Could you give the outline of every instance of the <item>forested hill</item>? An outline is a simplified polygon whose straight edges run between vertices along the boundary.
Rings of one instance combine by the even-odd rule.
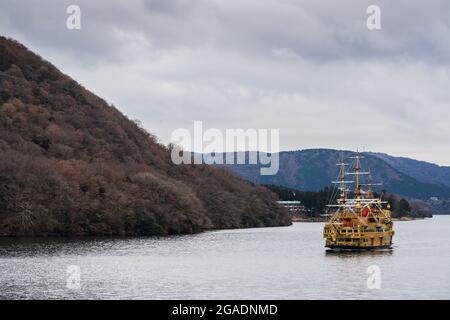
[[[169,149],[157,143],[155,137],[124,116],[120,111],[89,91],[17,42],[0,36],[0,235],[150,235],[190,233],[212,228],[231,228],[288,225],[290,221],[286,211],[276,204],[276,195],[264,187],[256,187],[224,170],[204,165],[190,166],[178,166],[171,163]]]

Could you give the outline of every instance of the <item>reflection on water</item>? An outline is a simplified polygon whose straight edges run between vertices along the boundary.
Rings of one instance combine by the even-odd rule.
[[[325,255],[330,257],[345,258],[349,258],[360,257],[369,256],[373,257],[375,256],[392,255],[394,250],[393,248],[391,249],[376,250],[368,251],[345,251],[325,250]]]
[[[325,250],[322,235],[323,223],[296,223],[290,227],[214,231],[201,234],[160,238],[156,237],[134,238],[0,238],[0,298],[12,299],[53,298],[76,299],[255,299],[356,299],[450,298],[450,216],[439,216],[432,219],[395,223],[394,250],[363,252],[330,252]],[[368,267],[373,265],[378,266],[381,272],[381,288],[372,290],[367,289]],[[79,289],[67,285],[72,275],[70,270],[79,270]]]

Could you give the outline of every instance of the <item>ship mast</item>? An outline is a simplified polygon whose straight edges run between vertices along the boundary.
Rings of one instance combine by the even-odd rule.
[[[356,207],[359,208],[360,206],[360,193],[359,174],[359,152],[357,149],[356,160],[355,169],[355,173],[356,179],[355,177],[356,187],[356,191],[355,189],[356,197]]]
[[[346,202],[346,193],[345,176],[345,164],[343,159],[342,158],[341,165],[341,203],[345,204]]]
[[[373,198],[372,189],[372,178],[371,171],[369,168],[368,183],[368,197]]]

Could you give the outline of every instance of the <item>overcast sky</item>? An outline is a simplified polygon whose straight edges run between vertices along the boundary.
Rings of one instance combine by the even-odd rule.
[[[291,150],[322,147],[353,150],[364,145],[366,150],[405,156],[450,166],[450,1],[442,0],[421,1],[404,0],[390,1],[340,0],[319,1],[269,0],[207,0],[47,1],[0,0],[0,33],[18,40],[132,118],[141,120],[145,127],[164,143],[168,142],[172,131],[178,128],[193,129],[193,120],[202,120],[205,128],[276,128],[280,129],[280,146],[282,150]],[[75,3],[81,7],[81,30],[67,30],[66,25],[66,7]],[[381,30],[368,30],[366,26],[366,7],[376,3],[381,9]]]

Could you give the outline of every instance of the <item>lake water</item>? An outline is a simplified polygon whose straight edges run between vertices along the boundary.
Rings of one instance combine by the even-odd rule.
[[[289,227],[231,230],[207,232],[201,234],[161,238],[17,239],[0,238],[0,298],[9,299],[261,299],[450,299],[450,216],[437,216],[432,219],[400,222],[395,222],[394,250],[390,251],[359,253],[327,253],[323,245],[322,233],[323,223],[297,223]],[[372,265],[380,267],[380,289],[367,289],[367,268]]]

